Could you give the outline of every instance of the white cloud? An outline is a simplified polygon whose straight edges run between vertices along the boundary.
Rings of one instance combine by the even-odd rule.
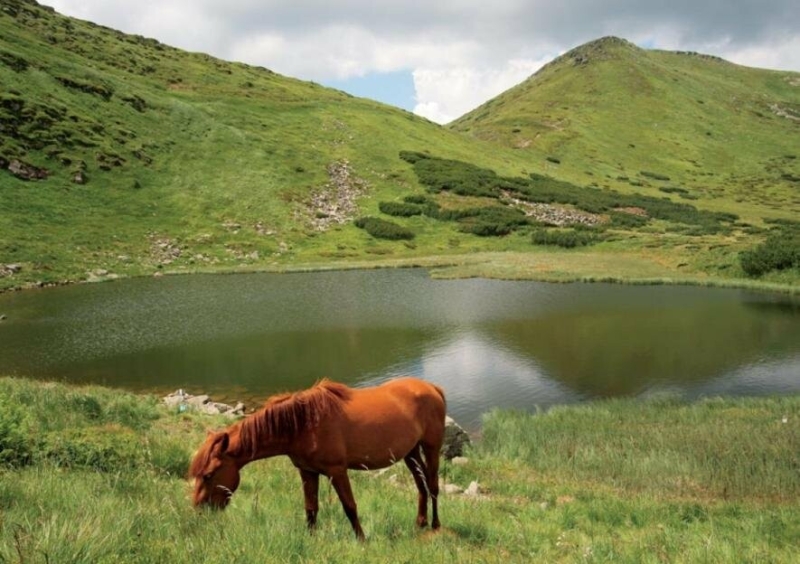
[[[416,95],[415,113],[438,123],[447,123],[524,80],[546,63],[548,59],[533,60],[525,59],[512,59],[499,69],[491,68],[478,69],[464,66],[453,68],[418,68],[413,73]]]

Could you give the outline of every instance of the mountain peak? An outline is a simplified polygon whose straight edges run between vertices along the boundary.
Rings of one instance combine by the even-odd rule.
[[[625,39],[613,36],[607,36],[586,43],[572,49],[552,62],[557,63],[561,63],[568,62],[574,65],[585,65],[595,61],[615,58],[624,53],[633,53],[641,50],[640,48]]]

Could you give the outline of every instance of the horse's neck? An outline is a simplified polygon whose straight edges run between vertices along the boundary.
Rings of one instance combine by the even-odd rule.
[[[259,441],[255,448],[241,443],[239,432],[231,432],[231,445],[228,450],[232,455],[238,466],[241,467],[251,462],[258,460],[286,454],[288,451],[289,442],[285,439],[270,437]]]

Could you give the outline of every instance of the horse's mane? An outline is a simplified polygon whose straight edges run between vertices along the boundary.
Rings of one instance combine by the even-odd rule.
[[[324,416],[341,411],[343,403],[351,396],[351,389],[345,385],[323,379],[309,389],[297,392],[280,394],[268,398],[264,407],[240,423],[239,448],[245,452],[255,452],[265,437],[279,437],[291,439],[298,434],[317,425]]]

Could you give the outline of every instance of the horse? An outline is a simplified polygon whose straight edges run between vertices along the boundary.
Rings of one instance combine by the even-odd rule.
[[[444,438],[446,407],[444,391],[436,385],[411,377],[403,377],[370,388],[353,388],[325,379],[306,390],[273,396],[255,413],[221,431],[210,433],[192,460],[189,470],[190,479],[194,479],[193,505],[224,509],[240,483],[240,470],[247,464],[256,460],[282,455],[287,455],[300,474],[304,496],[307,527],[314,531],[318,510],[318,490],[320,474],[330,480],[358,540],[364,539],[347,470],[373,470],[387,467],[402,459],[410,471],[418,490],[417,526],[423,528],[428,525],[427,508],[429,497],[431,502],[433,530],[440,527],[438,512],[438,473],[440,452]]]

